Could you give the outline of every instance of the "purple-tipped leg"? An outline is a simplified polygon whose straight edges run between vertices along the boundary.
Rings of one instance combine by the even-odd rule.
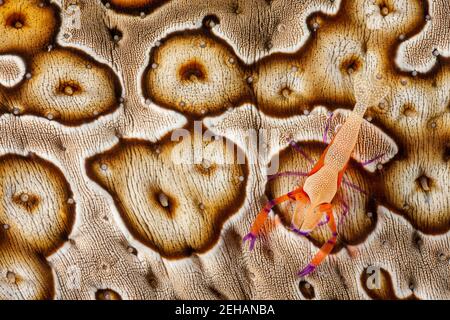
[[[382,154],[380,154],[375,157],[374,158],[360,163],[362,166],[365,166],[372,163],[381,158],[385,155],[384,153]]]
[[[328,223],[330,219],[330,218],[327,214],[324,221],[320,221],[317,225],[317,227],[323,226],[324,225]]]
[[[309,274],[315,270],[316,266],[312,265],[313,264],[308,264],[308,266],[306,267],[298,273],[299,278],[300,277],[304,277]]]
[[[243,238],[243,240],[244,244],[247,240],[250,240],[250,246],[249,248],[251,252],[254,248],[255,243],[256,239],[256,235],[251,232],[249,233]]]
[[[292,232],[293,231],[299,235],[307,237],[311,236],[310,235],[311,231],[302,231],[298,229],[297,229],[292,223],[290,228]]]
[[[327,117],[325,129],[323,135],[323,142],[326,143],[327,143],[327,137],[333,115],[333,112],[328,112],[327,115]]]

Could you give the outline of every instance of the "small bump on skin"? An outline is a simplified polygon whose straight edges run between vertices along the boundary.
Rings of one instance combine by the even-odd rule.
[[[292,90],[287,87],[283,88],[281,91],[281,95],[285,98],[289,98],[290,94],[291,96]]]
[[[384,16],[387,16],[389,13],[389,9],[387,7],[383,7],[381,10],[381,14]]]
[[[131,253],[129,254],[137,255],[137,251],[134,247],[130,246],[127,247],[127,252]]]
[[[109,9],[111,6],[109,2],[107,2],[106,4],[105,2],[105,7]]]
[[[404,40],[405,39],[405,35],[404,34],[400,34],[402,35],[399,35],[399,40]]]
[[[424,191],[430,191],[430,185],[429,187],[430,181],[430,179],[424,175],[419,178],[419,182],[421,187]]]
[[[414,78],[415,77],[419,74],[418,73],[415,69],[414,72],[413,70],[411,74]]]
[[[298,67],[296,66],[292,66],[291,69],[291,71],[296,72],[298,71]]]
[[[141,18],[145,18],[146,15],[145,12],[140,12],[140,16]]]
[[[68,204],[74,204],[74,202],[75,202],[73,198],[69,198],[67,201]]]
[[[27,202],[29,199],[29,198],[28,194],[24,193],[20,196],[20,200],[23,202]]]
[[[253,77],[249,76],[247,79],[247,83],[251,84],[253,81]]]
[[[15,115],[19,115],[20,113],[20,109],[16,107],[14,107],[13,110],[13,114]]]
[[[155,69],[159,66],[158,65],[157,63],[152,63],[151,67],[153,68],[151,69]]]
[[[109,167],[105,164],[101,164],[100,168],[102,169],[100,170],[106,171],[108,168]]]
[[[426,15],[425,18],[426,21],[430,21],[431,20],[431,16],[430,15]]]
[[[440,253],[438,256],[438,259],[441,261],[445,261],[446,259],[446,255],[444,253]]]
[[[156,47],[158,47],[162,44],[161,43],[160,41],[156,41],[155,44]]]
[[[370,218],[374,217],[373,216],[373,213],[371,212],[367,212],[367,216]]]
[[[74,89],[70,86],[65,86],[64,89],[64,94],[69,95],[67,96],[72,96],[74,93]]]
[[[161,192],[158,196],[158,199],[161,205],[161,206],[165,207],[165,208],[169,206],[169,200],[166,194],[162,193]]]
[[[9,283],[14,284],[12,283],[16,283],[16,276],[14,272],[8,271],[6,275],[6,277]]]
[[[433,56],[434,56],[436,57],[440,55],[439,51],[436,49],[435,48],[432,52]]]
[[[240,182],[244,181],[244,177],[243,176],[239,176],[238,180],[239,178],[239,181],[242,181]]]
[[[309,115],[310,113],[310,111],[306,109],[304,110],[303,111],[304,116],[305,115]]]
[[[200,210],[204,210],[205,208],[204,204],[202,203],[200,203],[199,206]]]
[[[382,170],[383,169],[383,165],[380,163],[381,164],[377,164],[376,168],[379,170]]]
[[[407,85],[407,80],[405,79],[401,79],[400,83],[404,86]]]
[[[47,119],[49,120],[53,120],[54,118],[53,114],[52,113],[48,113],[47,115]]]
[[[280,23],[277,27],[277,31],[281,33],[282,32],[284,32],[286,30],[286,26],[285,25]]]
[[[9,230],[10,229],[10,225],[8,224],[3,224],[3,229],[5,230]]]
[[[31,73],[26,73],[25,77],[27,78],[25,79],[29,79],[27,80],[31,79],[32,76]]]
[[[234,64],[235,62],[234,58],[229,58],[228,61],[230,64]]]

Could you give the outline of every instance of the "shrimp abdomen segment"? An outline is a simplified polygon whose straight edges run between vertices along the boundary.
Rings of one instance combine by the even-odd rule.
[[[324,165],[328,165],[338,171],[342,171],[350,158],[358,139],[360,128],[363,121],[363,118],[356,114],[352,112],[339,130],[326,150],[323,161]]]

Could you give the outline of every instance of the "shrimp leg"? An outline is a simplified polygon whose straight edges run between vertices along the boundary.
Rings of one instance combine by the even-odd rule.
[[[269,201],[263,208],[259,213],[255,219],[251,228],[251,231],[243,238],[243,242],[250,240],[250,250],[253,250],[256,239],[260,232],[267,218],[269,213],[274,206],[283,202],[291,200],[304,201],[309,201],[309,198],[302,188],[297,189],[279,197]]]
[[[327,256],[331,252],[335,245],[337,236],[337,231],[331,204],[327,203],[328,204],[323,204],[319,206],[319,210],[326,213],[328,218],[329,218],[328,225],[332,233],[332,235],[324,245],[321,248],[318,253],[314,256],[310,263],[302,270],[297,274],[301,277],[304,277],[313,271]]]

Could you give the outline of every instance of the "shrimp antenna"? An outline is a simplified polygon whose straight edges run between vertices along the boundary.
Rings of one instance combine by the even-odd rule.
[[[387,86],[383,84],[381,77],[375,77],[368,72],[366,68],[357,73],[352,76],[353,83],[353,87],[356,103],[353,111],[363,117],[368,107],[378,104],[388,93]]]

